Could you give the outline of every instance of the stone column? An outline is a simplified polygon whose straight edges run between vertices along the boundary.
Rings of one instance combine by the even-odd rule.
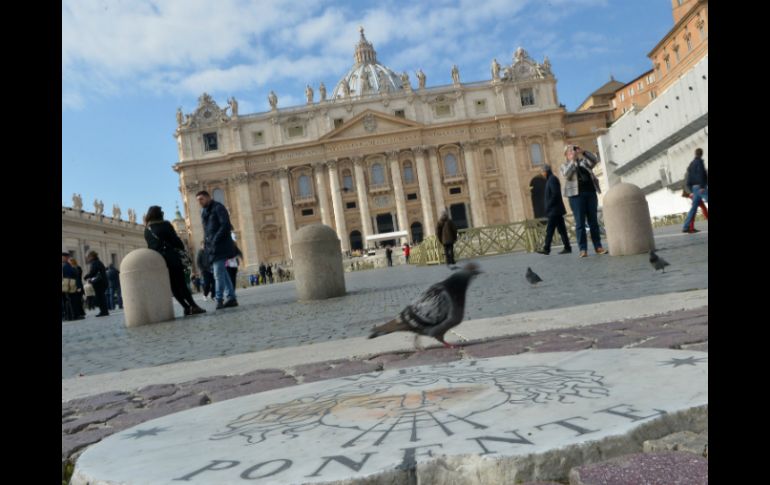
[[[363,171],[363,159],[360,157],[354,157],[353,160],[357,192],[363,232],[363,245],[365,249],[367,245],[366,237],[373,234],[371,219],[368,202],[368,192]]]
[[[518,166],[515,155],[514,146],[516,142],[514,137],[510,135],[506,135],[498,138],[498,143],[502,146],[503,156],[501,162],[507,172],[506,177],[509,193],[509,201],[511,209],[511,214],[512,222],[522,221],[526,219],[526,213],[524,207],[523,196],[519,179]]]
[[[287,239],[289,250],[289,256],[291,259],[291,248],[296,230],[293,207],[288,178],[288,170],[285,168],[281,168],[277,170],[279,179],[281,191],[283,209],[285,221]]]
[[[387,153],[390,164],[391,173],[396,204],[398,224],[398,230],[404,230],[409,231],[408,219],[399,161],[399,151],[392,151]],[[407,238],[400,238],[400,244],[402,245],[406,242]]]
[[[318,196],[321,215],[322,223],[332,228],[331,215],[329,209],[327,196],[326,185],[324,179],[324,162],[318,162],[313,165],[316,181],[316,185],[317,189],[316,192]]]
[[[429,160],[432,176],[436,208],[436,217],[439,218],[441,214],[446,208],[443,195],[443,183],[441,177],[441,173],[439,165],[437,146],[430,146],[426,148],[429,155]]]
[[[465,161],[465,165],[467,176],[468,187],[470,195],[472,222],[471,227],[482,227],[486,225],[484,216],[483,199],[480,192],[479,181],[476,172],[474,152],[478,142],[463,142],[461,145]]]
[[[201,208],[196,198],[196,193],[201,190],[201,185],[196,181],[185,185],[187,207],[188,211],[186,213],[190,221],[192,244],[197,257],[197,250],[201,248],[200,242],[204,240],[205,236],[201,218]]]
[[[259,267],[259,260],[254,220],[253,218],[252,203],[248,183],[249,177],[248,173],[245,172],[235,175],[232,179],[236,186],[238,205],[239,222],[242,240],[239,245],[245,257],[246,271]]]
[[[346,225],[344,215],[344,210],[337,169],[337,160],[331,160],[326,162],[329,169],[329,179],[334,213],[336,232],[341,242],[342,251],[350,251],[350,247],[349,238],[347,234]]]
[[[421,204],[423,217],[423,229],[424,237],[435,235],[434,220],[432,210],[432,205],[430,201],[430,195],[427,171],[426,171],[424,154],[425,148],[421,146],[412,148],[415,158],[417,170]]]

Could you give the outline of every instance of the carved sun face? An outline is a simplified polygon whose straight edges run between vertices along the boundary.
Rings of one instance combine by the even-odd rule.
[[[209,118],[213,115],[212,114],[210,110],[206,110],[203,114],[204,118]]]

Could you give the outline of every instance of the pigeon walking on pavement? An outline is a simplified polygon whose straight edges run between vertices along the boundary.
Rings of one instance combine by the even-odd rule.
[[[530,267],[528,267],[527,270],[525,277],[530,284],[535,285],[540,282],[543,281],[537,274],[532,271]]]
[[[397,317],[382,325],[374,327],[368,338],[372,338],[398,331],[406,331],[415,333],[414,345],[419,350],[418,339],[420,335],[432,336],[449,348],[455,348],[444,340],[445,333],[461,323],[464,317],[465,296],[469,284],[472,278],[481,273],[476,263],[469,263],[443,281],[433,285],[399,313]]]
[[[650,256],[649,260],[653,267],[657,270],[662,270],[665,274],[665,266],[671,265],[666,261],[655,254],[654,250],[650,250]]]

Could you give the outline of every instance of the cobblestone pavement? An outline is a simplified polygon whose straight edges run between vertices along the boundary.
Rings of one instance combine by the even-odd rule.
[[[129,392],[110,392],[62,403],[62,467],[73,463],[87,447],[114,433],[152,419],[191,408],[267,390],[349,375],[413,366],[435,364],[465,359],[483,358],[534,352],[574,351],[592,348],[600,349],[642,347],[681,349],[708,352],[708,306],[697,309],[673,312],[656,316],[612,322],[571,329],[560,329],[536,332],[469,344],[459,349],[433,348],[418,352],[385,353],[365,359],[339,360],[298,366],[291,369],[265,369],[238,375],[205,377],[178,384],[152,385]]]
[[[310,303],[297,303],[294,282],[282,283],[237,290],[240,307],[214,312],[212,303],[202,303],[210,311],[203,315],[131,329],[124,327],[122,311],[98,320],[91,314],[86,320],[62,323],[62,378],[95,374],[279,348],[366,335],[372,326],[392,317],[427,287],[452,273],[444,266],[422,267],[405,265],[346,274],[347,296]],[[579,259],[576,251],[570,255],[557,255],[558,247],[548,256],[532,253],[518,253],[476,258],[484,273],[472,283],[467,295],[466,320],[674,292],[708,288],[708,223],[699,223],[700,234],[681,234],[679,225],[656,229],[655,234],[659,255],[671,263],[665,274],[652,270],[647,255],[620,257],[598,256],[589,250],[589,258]],[[530,287],[523,277],[529,266],[545,280],[536,287]],[[181,307],[176,307],[177,315],[181,317]]]

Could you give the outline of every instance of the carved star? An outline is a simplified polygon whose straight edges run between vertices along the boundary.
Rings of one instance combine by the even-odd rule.
[[[676,367],[684,365],[689,365],[694,366],[698,363],[703,362],[707,360],[705,357],[701,358],[691,357],[682,359],[672,358],[671,361],[665,361],[660,365],[672,365]]]
[[[124,437],[124,439],[131,438],[137,439],[141,438],[145,436],[157,436],[158,433],[166,430],[169,428],[159,428],[155,427],[157,428],[153,428],[145,430],[138,430],[131,434]]]

